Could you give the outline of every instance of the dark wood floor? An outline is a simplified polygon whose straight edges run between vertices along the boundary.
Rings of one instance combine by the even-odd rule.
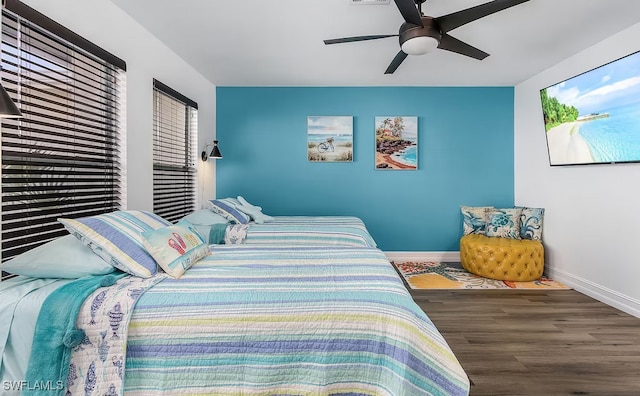
[[[490,290],[431,291],[411,291],[414,299],[432,320],[444,336],[471,380],[471,395],[640,395],[640,319],[625,313],[572,290],[538,291]]]

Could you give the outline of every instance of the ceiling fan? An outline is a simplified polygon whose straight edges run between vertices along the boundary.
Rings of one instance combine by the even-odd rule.
[[[486,58],[489,54],[455,38],[449,35],[448,32],[463,25],[492,14],[528,1],[530,0],[496,0],[457,12],[434,18],[423,14],[421,7],[426,0],[394,0],[405,21],[400,27],[399,34],[359,36],[324,40],[325,45],[370,40],[392,37],[398,37],[401,49],[386,70],[384,74],[392,74],[409,55],[423,55],[436,48],[454,52],[480,60]]]

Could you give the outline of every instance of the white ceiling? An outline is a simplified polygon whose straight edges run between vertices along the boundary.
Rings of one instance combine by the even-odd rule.
[[[387,5],[353,5],[346,0],[110,0],[131,16],[217,86],[513,86],[578,52],[640,21],[640,0],[534,0],[483,18],[451,31],[451,35],[492,55],[482,61],[441,50],[421,56],[409,56],[393,75],[385,75],[384,71],[399,50],[397,37],[353,43],[324,46],[323,39],[376,34],[396,34],[403,20],[394,2]],[[487,0],[428,0],[423,6],[424,14],[436,17],[485,3]]]

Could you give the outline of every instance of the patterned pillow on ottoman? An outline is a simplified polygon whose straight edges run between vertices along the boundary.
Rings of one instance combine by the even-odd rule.
[[[520,237],[523,239],[542,241],[542,232],[543,220],[545,209],[541,208],[515,207],[523,209],[520,218],[521,222],[520,229]]]
[[[477,207],[461,206],[461,210],[463,217],[463,235],[474,234],[485,234],[485,228],[490,214],[493,209],[493,206],[481,207]]]
[[[522,209],[519,208],[515,209],[493,209],[489,216],[489,220],[486,227],[486,235],[489,237],[498,237],[516,239],[521,239],[520,234],[520,216],[522,212]]]

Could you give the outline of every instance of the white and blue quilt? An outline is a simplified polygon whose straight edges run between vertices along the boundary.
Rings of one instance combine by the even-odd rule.
[[[277,247],[238,245],[212,247],[212,254],[194,265],[179,279],[166,278],[151,287],[153,277],[133,289],[142,293],[129,307],[114,307],[117,301],[134,301],[130,294],[133,285],[122,286],[124,280],[113,286],[129,293],[102,296],[98,309],[96,299],[102,291],[87,299],[78,317],[77,326],[90,336],[85,346],[74,351],[71,358],[73,377],[68,379],[66,393],[72,395],[164,395],[197,394],[230,395],[246,394],[271,395],[468,395],[468,378],[441,334],[408,293],[394,269],[380,250],[366,247]]]

